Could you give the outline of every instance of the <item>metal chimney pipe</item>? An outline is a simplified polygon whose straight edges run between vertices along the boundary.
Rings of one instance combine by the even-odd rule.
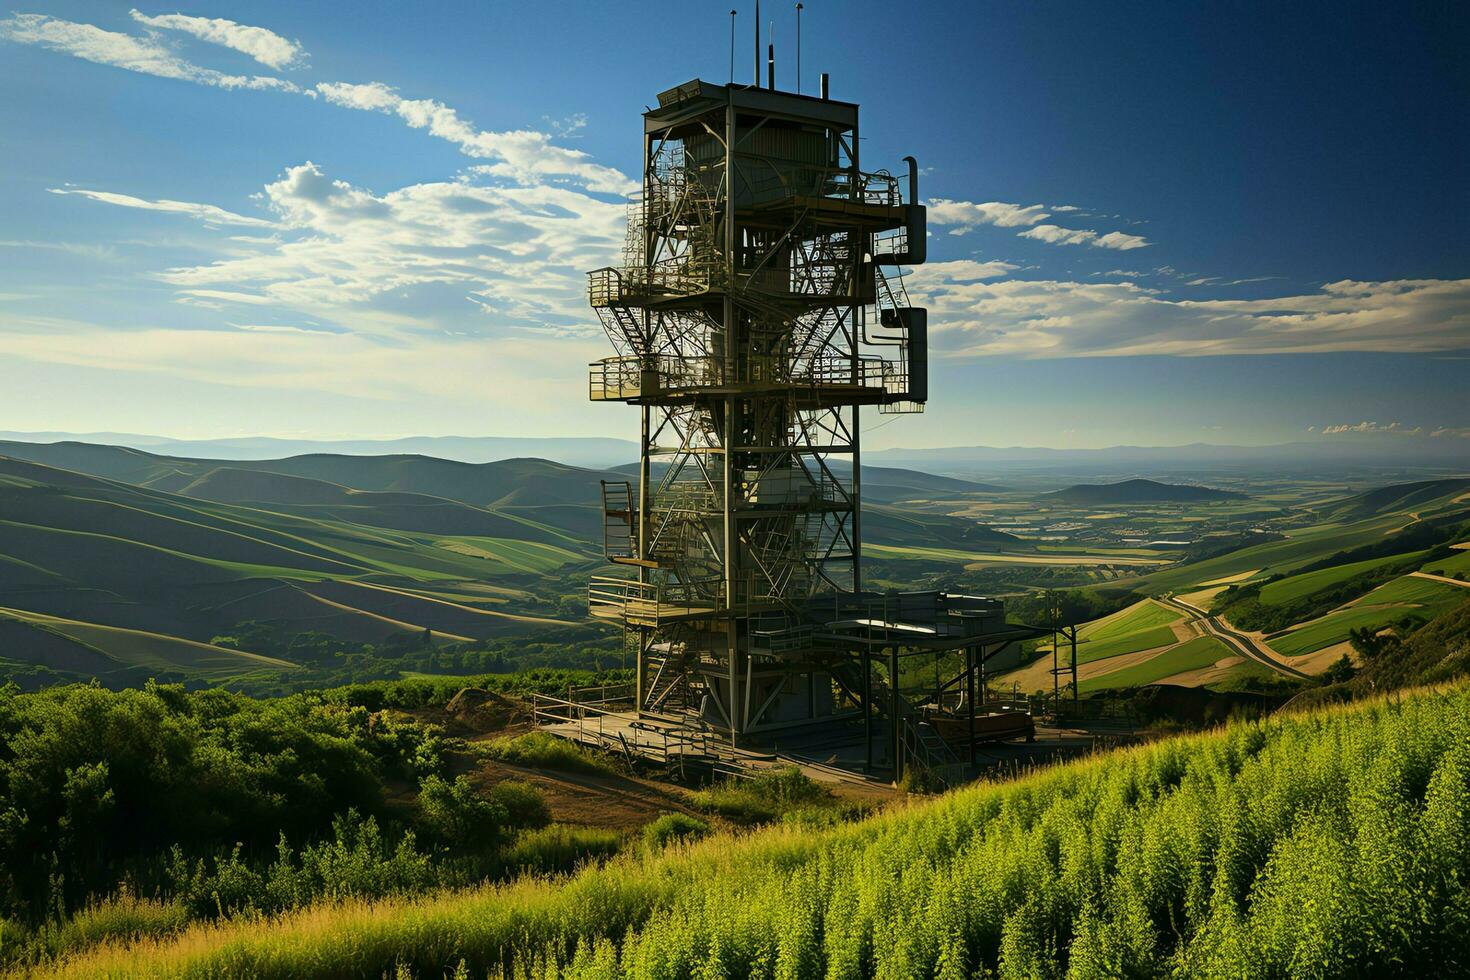
[[[820,74],[820,98],[824,100],[829,99],[829,74],[824,72]]]
[[[909,191],[908,204],[918,204],[918,168],[916,159],[912,156],[908,156],[902,159],[909,165],[908,183]]]
[[[775,70],[774,43],[768,45],[767,76],[767,87],[773,91],[776,89]]]

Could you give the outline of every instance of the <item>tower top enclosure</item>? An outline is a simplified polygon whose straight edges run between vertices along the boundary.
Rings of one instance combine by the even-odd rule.
[[[590,365],[590,398],[637,406],[642,420],[639,481],[603,484],[606,557],[625,574],[593,579],[588,595],[592,614],[621,622],[637,659],[636,706],[641,715],[697,721],[734,739],[873,712],[867,653],[973,647],[981,635],[1004,628],[999,602],[934,592],[880,595],[862,589],[859,414],[919,412],[928,398],[927,311],[908,302],[900,271],[925,260],[926,210],[917,203],[917,164],[909,156],[905,179],[860,165],[859,106],[827,98],[694,80],[659,93],[658,106],[644,113],[643,189],[630,200],[627,240],[621,264],[589,273],[589,298],[617,354]]]

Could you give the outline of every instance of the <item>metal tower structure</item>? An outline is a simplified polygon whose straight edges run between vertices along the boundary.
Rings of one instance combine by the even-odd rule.
[[[819,97],[695,80],[664,92],[644,117],[643,190],[631,200],[623,263],[589,273],[589,297],[617,354],[590,365],[590,398],[637,405],[641,415],[641,463],[638,481],[603,484],[606,557],[637,575],[593,578],[588,591],[591,613],[622,622],[636,660],[636,707],[640,714],[699,721],[735,739],[848,715],[872,716],[876,696],[868,663],[872,650],[896,652],[908,640],[932,650],[973,646],[980,624],[997,622],[999,603],[936,593],[884,597],[862,590],[859,414],[921,411],[928,397],[926,310],[910,305],[899,268],[925,261],[926,209],[917,203],[917,165],[909,156],[906,185],[885,170],[865,171],[860,164],[858,105],[829,99],[824,75]]]

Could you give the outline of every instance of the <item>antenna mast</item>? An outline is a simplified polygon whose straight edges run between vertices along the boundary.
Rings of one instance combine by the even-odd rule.
[[[760,2],[756,0],[755,11],[755,34],[754,57],[754,87],[758,89],[761,87],[761,50],[759,25],[760,21]]]
[[[801,91],[801,12],[803,9],[803,3],[799,2],[795,5],[796,15],[796,75],[795,90],[798,95]]]

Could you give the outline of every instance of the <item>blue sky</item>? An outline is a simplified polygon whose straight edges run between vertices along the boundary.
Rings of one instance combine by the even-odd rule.
[[[615,261],[639,155],[639,112],[662,89],[696,76],[723,82],[728,74],[728,5],[704,3],[421,4],[207,3],[161,7],[59,2],[14,5],[0,20],[0,412],[8,430],[129,431],[177,436],[630,435],[630,413],[585,402],[585,363],[608,352],[584,297],[581,272]],[[931,307],[936,384],[925,417],[864,419],[871,446],[1247,443],[1360,438],[1364,429],[1470,438],[1470,62],[1470,18],[1458,4],[859,4],[815,1],[803,13],[804,88],[831,71],[834,96],[862,103],[865,166],[899,168],[906,153],[919,157],[931,220],[931,260],[908,283]],[[769,3],[784,88],[794,86],[793,5]],[[741,4],[736,80],[751,74],[750,4]]]

